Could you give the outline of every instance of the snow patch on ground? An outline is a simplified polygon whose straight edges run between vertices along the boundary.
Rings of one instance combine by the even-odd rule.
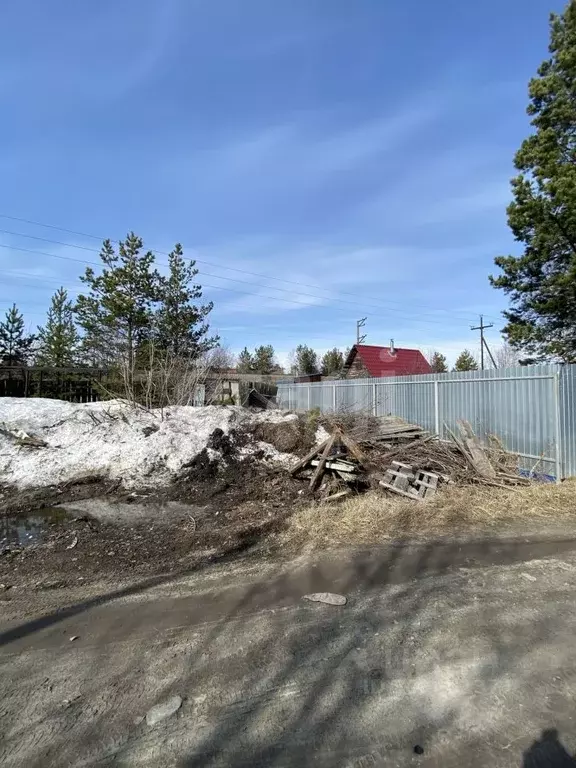
[[[21,429],[44,439],[48,444],[47,448],[22,447],[0,433],[0,482],[14,484],[20,488],[40,487],[54,485],[88,476],[100,475],[112,480],[119,479],[126,488],[169,484],[187,463],[191,461],[208,446],[210,436],[218,428],[228,435],[231,429],[252,425],[261,421],[289,422],[297,418],[294,414],[284,414],[280,411],[251,412],[236,406],[209,406],[205,407],[179,406],[149,411],[134,408],[119,400],[94,403],[78,404],[42,398],[0,398],[0,426],[10,429]],[[288,466],[293,457],[279,453],[265,442],[243,449],[246,454],[262,449],[267,460]],[[209,450],[216,458],[219,453]]]
[[[256,441],[253,446],[241,448],[240,454],[246,456],[253,454],[256,452],[261,452],[262,456],[261,460],[266,464],[290,469],[297,463],[298,458],[290,453],[284,453],[279,451],[271,444],[260,441]]]
[[[316,444],[319,445],[330,437],[330,433],[320,424],[317,428],[315,436]]]

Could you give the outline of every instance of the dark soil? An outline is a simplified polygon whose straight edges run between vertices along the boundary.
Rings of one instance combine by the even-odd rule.
[[[314,414],[299,415],[297,420],[290,423],[285,422],[278,424],[263,422],[256,425],[252,434],[255,439],[273,445],[278,451],[291,453],[300,456],[306,455],[315,444],[318,419]]]
[[[195,459],[176,483],[167,488],[136,496],[94,477],[92,482],[21,494],[4,487],[0,502],[0,514],[25,513],[62,503],[106,495],[111,501],[132,502],[138,506],[168,501],[178,501],[191,505],[190,514],[182,513],[143,517],[136,514],[134,524],[102,523],[88,516],[59,523],[49,528],[42,543],[22,548],[9,546],[0,552],[0,600],[9,600],[11,587],[42,589],[112,578],[130,578],[185,570],[196,565],[202,560],[209,560],[266,544],[266,536],[280,530],[297,505],[307,499],[307,482],[293,479],[286,470],[269,469],[256,458],[239,459],[225,436],[214,434],[210,443],[228,457],[222,462],[211,461],[206,450]]]
[[[120,483],[116,481],[112,482],[94,474],[71,483],[64,483],[60,485],[21,491],[9,485],[0,485],[0,516],[18,514],[23,514],[47,507],[52,507],[58,504],[86,499],[111,495],[118,491]]]

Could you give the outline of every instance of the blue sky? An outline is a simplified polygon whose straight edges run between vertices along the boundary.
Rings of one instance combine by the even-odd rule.
[[[206,298],[215,301],[212,323],[232,350],[272,342],[282,360],[300,342],[321,350],[353,343],[356,319],[367,315],[367,343],[438,348],[452,360],[464,346],[477,349],[477,336],[468,329],[481,312],[496,324],[488,336],[496,344],[506,299],[487,284],[495,255],[518,251],[505,225],[513,154],[528,131],[527,82],[547,53],[549,12],[563,6],[549,0],[486,0],[482,3],[408,0],[104,0],[95,2],[23,0],[3,5],[0,29],[0,214],[102,237],[119,238],[134,229],[151,248],[167,252],[177,240],[197,259]],[[16,300],[31,327],[41,323],[52,292],[62,283],[74,295],[84,260],[97,261],[98,239],[0,217],[0,311]]]

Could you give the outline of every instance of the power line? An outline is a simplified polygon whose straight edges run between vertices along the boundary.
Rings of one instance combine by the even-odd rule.
[[[319,343],[326,342],[326,346],[330,349],[334,347],[341,348],[349,346],[349,342],[343,339],[339,342],[335,342],[333,334],[324,336],[318,335],[311,335],[303,331],[306,339],[310,340],[312,339]],[[302,342],[302,337],[291,336],[282,338],[276,343],[280,345],[291,344],[297,345]],[[41,317],[46,318],[47,311],[37,312],[31,312],[25,309],[21,309],[25,318],[32,317]],[[242,332],[242,336],[253,335],[255,339],[261,338],[262,333],[262,329],[255,328]],[[455,353],[461,351],[461,346],[456,347],[442,347]],[[0,307],[0,316],[12,308],[10,307]],[[414,346],[425,350],[429,345],[414,344]],[[216,323],[214,327],[216,332],[226,332],[225,329],[220,329]]]
[[[254,272],[211,262],[195,257],[194,261],[224,270],[236,272],[273,281],[325,291],[331,290],[318,285],[303,283]],[[95,235],[23,218],[0,213],[0,218],[60,231],[77,236],[97,240],[101,242],[106,239]],[[67,247],[73,247],[92,252],[99,253],[98,249],[93,249],[86,246],[77,246],[37,236],[0,230],[1,232],[15,236],[26,237]],[[435,310],[435,312],[443,312],[464,321],[469,321],[469,316],[464,316],[448,310],[434,308],[430,305],[414,304],[414,306]],[[342,290],[338,290],[337,293],[358,298],[381,302],[382,299]],[[152,253],[168,257],[168,253],[155,249],[150,249]],[[385,300],[389,303],[401,304],[404,302],[392,300]],[[113,243],[118,244],[118,240],[107,238]],[[233,278],[221,278],[231,280]],[[500,318],[492,318],[498,321]]]
[[[100,250],[88,247],[28,234],[16,232],[0,229],[0,233],[12,236],[27,238],[75,249],[75,248],[94,253],[99,254]],[[330,300],[353,306],[372,307],[390,312],[402,313],[402,310],[378,304],[378,305],[354,302],[336,298]],[[253,281],[247,281],[220,275],[216,275],[202,270],[198,270],[201,274],[218,279],[245,284],[253,285]],[[406,319],[412,317],[429,317],[432,313],[412,313],[402,315]],[[292,294],[294,290],[277,287],[269,286],[258,286],[273,290]],[[321,296],[300,292],[299,295],[318,299],[325,301],[332,297]],[[443,325],[446,321],[439,319],[425,321],[428,322],[434,322]],[[159,251],[151,251],[154,253],[162,255],[169,255]],[[170,266],[164,262],[156,262],[161,266]],[[293,282],[293,284],[300,286],[307,284]],[[99,266],[96,262],[91,262],[87,261],[87,263]],[[65,258],[64,256],[52,255],[56,258]],[[246,274],[251,274],[256,275],[257,273],[246,272]],[[266,278],[266,276],[261,276],[267,279],[279,279],[277,278]],[[220,267],[224,269],[233,269],[235,268]],[[320,288],[322,290],[329,291],[329,289]],[[335,293],[347,293],[338,291]],[[242,270],[235,270],[241,272],[245,272]],[[10,247],[3,244],[3,247]],[[19,250],[15,246],[14,250]]]
[[[67,261],[96,266],[101,266],[100,263],[82,259],[44,252],[42,251],[13,246],[0,243],[0,248],[38,255],[42,255]]]
[[[343,307],[316,304],[276,296],[272,297],[264,294],[238,290],[219,285],[212,285],[203,281],[203,287],[254,296],[275,301],[279,301],[314,308],[330,308],[345,311]],[[98,262],[51,253],[38,250],[0,244],[0,248],[24,252],[36,255],[41,255],[67,261],[99,267],[102,265]],[[209,273],[201,273],[218,279],[249,284],[248,282]],[[397,319],[414,323],[414,318],[420,320],[420,315],[400,315]],[[331,298],[307,294],[300,294],[313,298],[317,298],[328,303]],[[389,322],[391,318],[372,312],[368,316],[387,320]],[[436,323],[434,324],[446,325],[443,321],[426,319],[422,321],[426,324]],[[270,286],[256,286],[284,292],[291,293],[293,292]],[[396,309],[381,307],[385,312],[402,312]],[[347,302],[337,299],[331,301],[338,301],[356,306],[356,302]],[[164,263],[158,262],[162,266],[169,266]],[[73,248],[72,244],[63,244]]]

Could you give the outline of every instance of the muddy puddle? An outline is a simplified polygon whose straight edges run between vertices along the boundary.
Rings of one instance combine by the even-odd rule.
[[[45,539],[49,532],[62,525],[71,518],[64,509],[55,507],[39,510],[29,514],[22,514],[0,517],[0,551],[7,548],[21,548],[40,543]]]
[[[108,498],[94,498],[62,504],[60,508],[72,518],[90,518],[101,523],[108,523],[120,525],[130,525],[149,522],[161,522],[168,523],[191,518],[199,522],[208,515],[208,507],[173,501],[151,502],[144,497],[140,499],[136,496],[129,501],[121,501]]]
[[[120,526],[128,526],[146,523],[173,523],[182,520],[193,522],[195,528],[207,515],[207,507],[203,507],[175,502],[153,503],[139,503],[134,500],[130,503],[124,503],[104,498],[95,498],[32,511],[0,517],[0,553],[6,549],[22,548],[41,543],[57,528],[64,528],[65,524],[79,518],[83,520],[90,519],[97,523],[112,524]]]

